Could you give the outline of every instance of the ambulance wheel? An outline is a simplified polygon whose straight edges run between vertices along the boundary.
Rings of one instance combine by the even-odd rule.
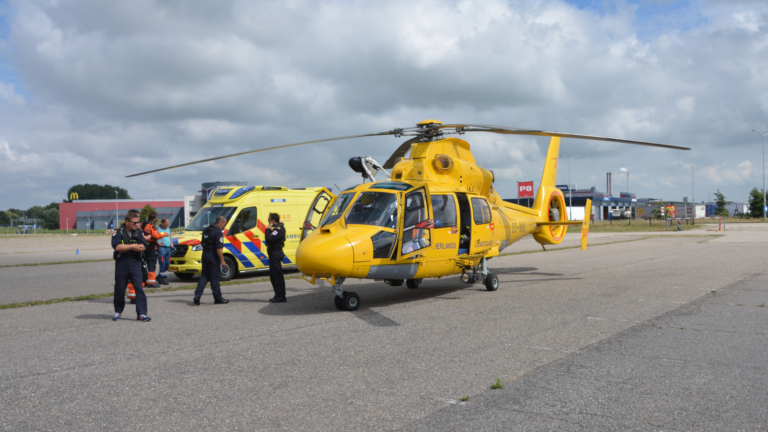
[[[408,279],[406,282],[407,287],[410,289],[417,289],[421,283],[423,279]]]
[[[343,305],[343,301],[342,298],[336,295],[334,295],[334,303],[337,309],[341,311],[345,310]]]
[[[236,273],[236,269],[234,260],[228,256],[224,256],[224,261],[226,265],[226,269],[220,272],[220,281],[228,281],[232,279]]]
[[[345,311],[354,311],[358,309],[360,305],[360,297],[356,293],[352,292],[343,292],[342,305]]]
[[[389,279],[384,281],[387,285],[398,287],[403,285],[404,281],[405,280],[401,279],[394,280]]]
[[[178,279],[182,280],[186,280],[193,279],[191,278],[195,275],[192,273],[186,273],[174,272],[174,274]]]
[[[499,283],[497,276],[492,273],[489,272],[486,277],[484,282],[486,287],[487,291],[495,291],[498,289]]]

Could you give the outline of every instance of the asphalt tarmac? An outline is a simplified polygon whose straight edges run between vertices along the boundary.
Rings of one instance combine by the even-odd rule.
[[[299,430],[500,430],[766,430],[766,383],[765,336],[766,308],[759,305],[768,301],[765,249],[768,231],[758,228],[709,238],[706,231],[648,238],[633,233],[629,242],[596,245],[583,252],[577,249],[506,256],[488,262],[501,280],[499,291],[487,292],[482,285],[466,286],[456,278],[425,281],[417,291],[351,279],[344,287],[361,295],[362,308],[354,313],[336,311],[329,288],[314,288],[302,280],[288,280],[289,303],[268,304],[273,293],[268,282],[223,287],[229,305],[214,305],[208,290],[201,306],[193,306],[191,291],[163,292],[149,295],[150,323],[137,322],[130,306],[119,322],[111,322],[111,299],[0,310],[0,428],[7,430]],[[489,389],[498,377],[506,385],[502,391]],[[515,413],[520,403],[533,414]],[[7,279],[1,279],[0,292],[5,297]],[[82,263],[40,268],[89,266]]]

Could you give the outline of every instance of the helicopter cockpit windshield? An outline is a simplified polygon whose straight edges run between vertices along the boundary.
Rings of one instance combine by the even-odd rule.
[[[342,216],[355,194],[354,192],[347,192],[349,193],[344,193],[338,196],[333,206],[326,214],[320,222],[318,226],[324,226],[332,223],[338,220]]]
[[[397,225],[398,208],[397,201],[397,195],[393,193],[368,191],[362,192],[352,207],[346,218],[346,224],[353,224],[370,225],[394,229]]]

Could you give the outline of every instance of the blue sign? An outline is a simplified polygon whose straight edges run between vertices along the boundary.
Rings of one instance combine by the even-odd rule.
[[[768,212],[768,206],[765,206],[764,209],[764,211]]]
[[[286,202],[286,199],[271,199],[271,202]]]

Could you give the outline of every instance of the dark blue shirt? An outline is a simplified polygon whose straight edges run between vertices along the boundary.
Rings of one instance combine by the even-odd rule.
[[[147,247],[147,242],[141,230],[134,230],[133,233],[128,233],[123,225],[119,230],[115,231],[112,237],[111,244],[114,250],[119,244],[141,244]],[[119,253],[115,250],[114,257],[116,260],[129,259],[141,260],[140,252],[131,251]]]
[[[217,226],[212,224],[204,229],[202,237],[203,253],[205,254],[216,255],[216,250],[224,248],[224,238],[222,230]]]

